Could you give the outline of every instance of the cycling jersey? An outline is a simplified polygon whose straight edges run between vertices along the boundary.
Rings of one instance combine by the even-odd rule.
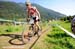
[[[38,16],[36,7],[33,7],[32,5],[32,7],[28,9],[29,14],[30,18],[30,22],[28,23],[33,24],[35,22],[39,21],[39,17]]]
[[[36,17],[37,16],[37,12],[36,9],[37,11],[36,7],[33,7],[32,5],[32,7],[28,9],[29,15],[32,16]]]

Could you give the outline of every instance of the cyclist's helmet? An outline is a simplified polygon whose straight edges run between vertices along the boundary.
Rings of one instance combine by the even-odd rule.
[[[29,2],[25,2],[26,7],[27,6],[31,5],[31,3]]]

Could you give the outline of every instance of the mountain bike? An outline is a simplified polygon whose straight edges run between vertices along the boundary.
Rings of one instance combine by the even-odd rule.
[[[38,36],[36,37],[39,37],[42,30],[42,28],[40,24],[41,29],[38,29],[40,28],[36,25],[35,25],[33,20],[31,20],[30,24],[31,22],[29,29],[30,30],[32,30],[28,33],[26,35],[24,31],[25,27],[23,30],[22,35],[22,39],[23,43],[27,43],[30,39],[32,37],[36,35]]]

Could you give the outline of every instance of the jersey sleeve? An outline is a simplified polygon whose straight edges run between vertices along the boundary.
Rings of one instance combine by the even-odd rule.
[[[36,12],[37,10],[37,9],[34,5],[33,8],[33,10],[34,8]]]

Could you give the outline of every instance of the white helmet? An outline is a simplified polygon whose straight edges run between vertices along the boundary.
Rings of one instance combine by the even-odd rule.
[[[26,5],[30,5],[32,4],[28,1],[26,1],[25,3]]]

